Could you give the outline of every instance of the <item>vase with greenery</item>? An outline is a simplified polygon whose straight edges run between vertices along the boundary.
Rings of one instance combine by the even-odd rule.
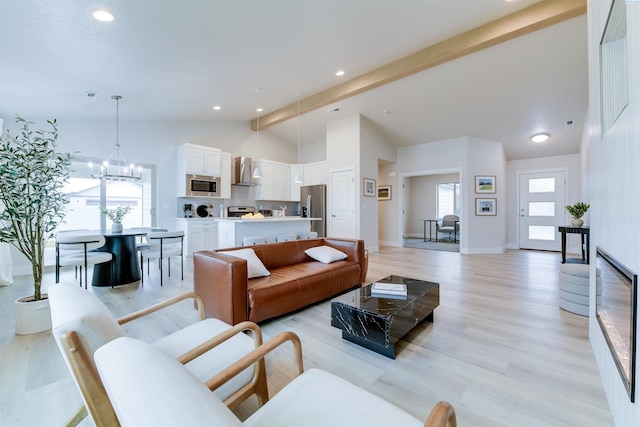
[[[568,205],[564,208],[569,212],[573,219],[571,222],[573,226],[582,226],[585,222],[580,218],[587,212],[590,207],[590,205],[582,202],[578,202],[573,205]]]
[[[68,201],[62,189],[69,179],[71,159],[70,153],[57,153],[58,132],[56,120],[46,122],[50,125],[51,130],[31,130],[31,123],[18,116],[15,122],[21,124],[19,135],[13,136],[8,131],[0,137],[0,203],[0,241],[11,244],[31,262],[34,284],[34,293],[32,300],[38,301],[43,298],[41,291],[45,247],[54,234],[56,227],[63,221]]]
[[[131,212],[132,208],[129,206],[117,206],[116,208],[110,209],[105,209],[101,212],[108,217],[112,222],[112,231],[117,232],[122,232],[122,223],[121,225],[122,220],[127,213]]]

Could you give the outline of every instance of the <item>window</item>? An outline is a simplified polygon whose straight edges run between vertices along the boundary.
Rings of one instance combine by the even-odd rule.
[[[456,182],[450,183],[437,183],[437,217],[441,218],[448,214],[460,215],[460,184]]]
[[[110,224],[101,212],[102,208],[112,208],[119,205],[132,207],[132,211],[123,218],[123,228],[150,227],[155,225],[155,219],[152,215],[153,200],[152,177],[154,173],[153,167],[143,167],[141,172],[142,178],[137,182],[111,181],[102,181],[89,177],[88,162],[82,159],[75,159],[71,165],[70,180],[62,191],[69,197],[69,203],[64,222],[59,225],[56,231],[73,230],[99,230],[109,228]],[[45,265],[55,265],[54,240],[48,243]]]

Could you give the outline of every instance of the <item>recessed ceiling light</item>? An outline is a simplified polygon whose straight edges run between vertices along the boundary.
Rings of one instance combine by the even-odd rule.
[[[342,76],[346,73],[342,70],[340,70],[336,72],[335,75],[340,77],[341,76]]]
[[[544,142],[548,140],[550,136],[546,133],[538,133],[531,136],[531,141],[538,143]]]
[[[101,9],[96,9],[98,10],[93,10],[91,13],[94,18],[102,22],[110,22],[114,20],[114,18],[113,14],[108,11]]]
[[[258,112],[262,112],[263,110],[263,108],[259,107],[255,110]]]
[[[382,113],[383,115],[387,116],[391,115],[391,111],[389,110],[383,110]]]
[[[213,110],[221,110],[221,106],[216,105],[216,106],[213,107]]]

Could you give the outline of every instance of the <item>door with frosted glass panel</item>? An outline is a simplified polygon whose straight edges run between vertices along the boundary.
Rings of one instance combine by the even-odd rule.
[[[520,175],[519,192],[519,242],[520,249],[529,249],[561,251],[561,238],[557,227],[563,225],[565,217],[564,209],[565,203],[566,180],[564,171],[553,171],[555,172],[524,173]]]

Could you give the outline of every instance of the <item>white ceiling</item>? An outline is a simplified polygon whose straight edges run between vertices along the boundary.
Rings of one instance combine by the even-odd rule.
[[[244,121],[248,127],[258,105],[268,112],[296,102],[295,93],[308,96],[470,29],[537,2],[533,0],[160,0],[96,1],[0,0],[0,117],[12,122],[16,113],[28,119],[54,118],[95,118],[114,119],[116,106],[110,95],[122,95],[120,118],[147,120]],[[301,145],[324,140],[327,121],[360,113],[399,147],[463,136],[470,136],[502,142],[509,160],[577,153],[587,106],[587,61],[586,16],[581,16],[422,72],[300,117]],[[296,119],[268,129],[295,145],[297,137]],[[101,7],[114,12],[115,20],[110,23],[96,22],[89,11]],[[537,145],[529,141],[531,134],[543,131],[552,134],[549,142]],[[85,91],[99,94],[92,102],[84,98]],[[339,79],[333,73],[342,68],[347,74]],[[566,120],[574,120],[574,129],[566,129]],[[222,111],[212,111],[212,105],[221,105]],[[327,112],[339,106],[339,113]]]

